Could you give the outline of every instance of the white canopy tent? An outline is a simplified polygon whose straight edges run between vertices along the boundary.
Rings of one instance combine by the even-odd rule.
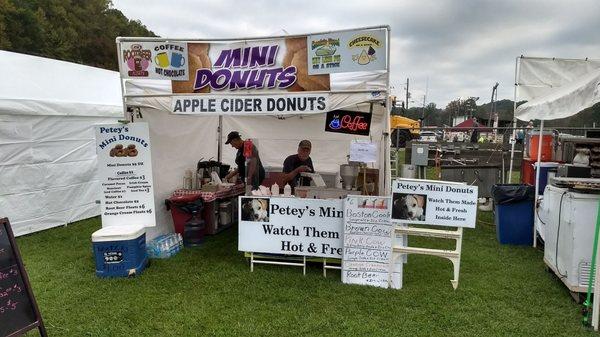
[[[515,103],[519,100],[529,101],[515,109],[515,127],[517,119],[525,121],[536,119],[541,121],[539,130],[540,140],[543,133],[544,121],[569,117],[576,114],[600,101],[600,60],[585,60],[549,58],[530,58],[521,56],[516,60]],[[541,151],[542,143],[541,140],[538,144],[538,155],[537,162],[541,162]],[[536,236],[538,229],[534,227],[533,247],[537,244]],[[540,170],[536,170],[536,185],[538,187]],[[513,143],[510,168],[512,172],[512,159],[514,155],[514,143]],[[538,201],[538,189],[535,188],[535,200]]]
[[[544,121],[565,118],[575,115],[583,110],[592,106],[600,101],[600,60],[580,59],[534,58],[520,56],[515,62],[514,123],[515,128],[517,119],[527,121],[536,119],[541,121],[539,131],[539,136],[542,140]],[[598,330],[598,325],[600,305],[596,296],[599,292],[594,292],[594,304],[592,322],[593,329]],[[533,235],[533,245],[535,248],[537,241],[537,228],[534,224]],[[537,162],[540,162],[542,142],[538,141]],[[514,154],[514,142],[513,142],[510,167],[511,174]],[[536,170],[536,187],[539,183],[540,170]],[[595,290],[600,286],[598,280],[599,276],[596,272]],[[526,103],[516,107],[516,102],[525,99]],[[535,200],[538,201],[538,188],[535,187]],[[515,137],[515,130],[513,130],[513,140]]]
[[[148,122],[150,131],[155,203],[157,216],[157,228],[148,228],[149,238],[172,229],[172,219],[170,213],[166,211],[164,200],[170,197],[173,191],[182,187],[182,178],[186,169],[194,170],[197,162],[201,159],[217,159],[219,143],[223,145],[229,131],[238,130],[244,138],[251,138],[257,144],[264,167],[281,167],[286,156],[295,153],[300,139],[310,139],[313,145],[311,156],[317,172],[334,173],[339,171],[339,165],[347,162],[350,143],[353,139],[371,140],[377,144],[379,151],[379,162],[372,166],[380,170],[380,183],[379,190],[386,194],[389,187],[384,185],[386,170],[390,170],[385,164],[389,149],[388,138],[383,136],[388,127],[387,110],[380,102],[374,102],[371,132],[371,136],[355,136],[324,132],[326,114],[282,116],[222,116],[222,132],[219,138],[219,116],[195,116],[175,115],[170,112],[171,97],[152,96],[127,99],[126,105],[139,107],[139,114],[134,113],[134,121]],[[171,82],[141,81],[126,81],[126,92],[150,92],[168,86]],[[235,150],[228,147],[223,148],[222,161],[234,166]],[[370,103],[344,105],[344,109],[367,112],[370,110]]]
[[[540,140],[543,131],[544,121],[570,117],[600,102],[600,60],[543,59],[539,58],[530,59],[521,57],[520,68],[516,89],[521,85],[521,80],[525,86],[520,90],[523,98],[529,101],[515,109],[515,119],[530,120],[537,119],[541,120],[540,129]],[[597,297],[598,292],[594,290],[592,325],[597,332],[598,327],[600,304]],[[596,261],[595,290],[600,286],[598,271],[598,264]],[[534,225],[534,232],[533,245],[536,246],[537,229]],[[540,161],[542,141],[540,141],[538,151],[538,162]],[[538,186],[540,170],[536,170],[536,186]],[[536,202],[538,198],[538,191],[536,187]],[[519,66],[519,58],[516,65]]]
[[[100,209],[96,202],[99,198],[100,185],[95,176],[96,158],[93,124],[112,123],[123,117],[122,100],[119,89],[119,73],[72,63],[4,51],[0,51],[0,66],[3,70],[3,79],[0,83],[0,216],[8,217],[17,236],[70,223],[79,220],[99,215]]]
[[[520,56],[515,59],[514,124],[515,128],[517,119],[525,121],[534,119],[549,120],[569,117],[594,104],[594,89],[593,85],[596,72],[600,70],[600,59],[572,59],[529,57]],[[510,172],[512,173],[514,150],[514,141],[511,150]],[[528,101],[517,109],[516,103],[523,100]],[[517,129],[513,129],[513,140]],[[511,181],[511,174],[509,174],[509,184]]]
[[[542,96],[537,97],[518,107],[515,113],[515,117],[522,121],[535,120],[549,120],[565,118],[572,116],[585,109],[592,106],[600,101],[600,69],[596,69],[585,75],[571,82],[548,91]]]
[[[379,193],[386,195],[390,192],[389,143],[389,60],[385,70],[330,74],[330,90],[325,92],[312,91],[328,96],[328,111],[339,109],[372,112],[370,136],[359,136],[325,132],[326,113],[292,114],[285,112],[280,115],[272,114],[251,114],[244,112],[227,115],[185,115],[172,113],[172,102],[173,92],[170,81],[161,80],[133,79],[125,80],[123,96],[128,107],[139,108],[131,115],[134,121],[148,122],[152,147],[151,148],[157,227],[147,229],[147,237],[151,238],[163,232],[172,230],[172,219],[164,204],[164,200],[170,197],[173,191],[183,186],[182,178],[186,169],[194,170],[199,159],[219,159],[233,166],[235,150],[223,145],[229,132],[237,129],[245,139],[251,138],[257,145],[262,163],[266,167],[281,168],[285,156],[296,153],[299,140],[308,139],[314,144],[311,154],[316,172],[335,173],[339,171],[339,165],[346,163],[351,141],[355,139],[370,140],[376,144],[379,150],[379,161],[371,166],[379,169]],[[182,43],[228,43],[251,44],[266,40],[301,37],[306,39],[306,35],[286,36],[277,37],[203,40],[141,38],[117,38],[117,44],[134,41]],[[364,29],[385,29],[387,61],[389,59],[389,26],[361,28]],[[251,92],[255,94],[286,95],[285,90],[271,89],[267,92]],[[221,97],[244,97],[245,92],[220,92]]]

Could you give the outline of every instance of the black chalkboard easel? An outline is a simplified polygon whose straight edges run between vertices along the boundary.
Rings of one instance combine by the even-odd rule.
[[[38,328],[40,335],[46,337],[47,335],[39,310],[32,291],[30,283],[21,258],[10,224],[7,218],[2,218],[0,221],[0,337],[12,337],[19,336],[33,329]]]

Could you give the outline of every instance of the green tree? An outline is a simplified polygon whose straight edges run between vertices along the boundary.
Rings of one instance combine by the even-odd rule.
[[[156,36],[153,32],[149,31],[140,21],[130,20],[118,10],[112,7],[112,3],[108,0],[89,0],[83,1],[61,0],[0,0],[0,48],[11,51],[36,55],[84,64],[114,70],[118,69],[115,40],[116,36]]]

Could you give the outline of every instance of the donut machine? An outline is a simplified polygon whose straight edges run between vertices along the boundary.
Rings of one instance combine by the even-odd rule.
[[[200,189],[204,185],[212,181],[212,173],[215,172],[220,178],[224,178],[227,174],[229,170],[230,166],[217,161],[210,160],[208,161],[203,161],[202,159],[197,163],[196,178],[196,188]]]

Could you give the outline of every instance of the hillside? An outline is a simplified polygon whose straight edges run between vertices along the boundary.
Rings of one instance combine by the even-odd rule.
[[[113,70],[118,70],[115,39],[118,36],[156,36],[153,32],[147,29],[140,21],[127,19],[119,10],[112,7],[112,3],[108,0],[89,0],[83,1],[57,0],[0,0],[0,49],[73,62]]]

